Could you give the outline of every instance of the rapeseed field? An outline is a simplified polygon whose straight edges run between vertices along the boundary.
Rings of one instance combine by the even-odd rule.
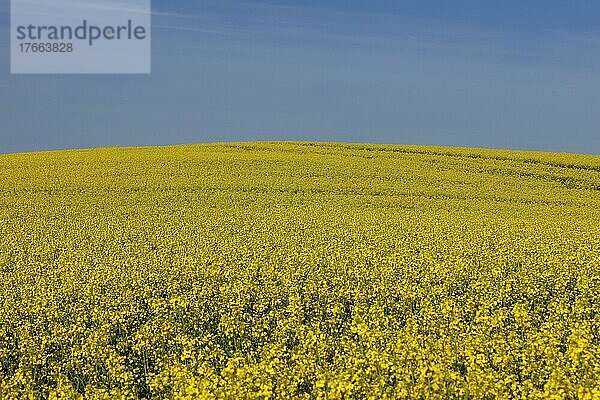
[[[600,399],[600,157],[557,154],[432,147],[298,143],[232,143],[188,146],[63,151],[0,156],[0,399],[196,399]]]

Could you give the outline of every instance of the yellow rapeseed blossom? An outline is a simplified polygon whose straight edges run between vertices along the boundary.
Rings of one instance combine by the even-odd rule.
[[[65,151],[0,156],[0,399],[8,399],[514,399],[600,399],[600,157],[525,152],[404,146],[296,143],[233,143],[191,146]]]

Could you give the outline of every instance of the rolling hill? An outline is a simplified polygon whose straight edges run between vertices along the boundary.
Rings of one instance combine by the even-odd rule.
[[[600,398],[600,156],[456,148],[328,143],[222,143],[165,147],[95,149],[0,155],[0,398],[79,398],[464,398]]]

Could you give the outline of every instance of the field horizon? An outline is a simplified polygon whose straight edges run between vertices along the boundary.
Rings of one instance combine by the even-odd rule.
[[[216,141],[147,145],[126,145],[104,146],[81,147],[55,148],[39,150],[28,150],[5,153],[0,152],[0,156],[6,156],[28,154],[36,154],[77,151],[109,150],[128,149],[176,148],[181,147],[227,145],[262,145],[260,144],[269,145],[333,145],[348,146],[382,148],[387,148],[391,147],[409,149],[428,149],[440,152],[446,151],[447,152],[454,150],[459,151],[475,151],[509,153],[526,153],[542,155],[562,155],[588,157],[600,157],[600,154],[590,153],[579,153],[575,152],[532,149],[512,148],[442,145],[399,143],[378,143],[343,141],[325,141],[303,140],[261,140],[239,141]]]

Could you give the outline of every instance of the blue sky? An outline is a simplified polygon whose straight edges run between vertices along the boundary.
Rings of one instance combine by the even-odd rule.
[[[9,1],[0,1],[0,153],[37,150],[105,146],[155,145],[240,140],[304,140],[423,144],[525,149],[600,154],[600,2],[590,1],[390,1],[303,1],[153,0],[152,75],[9,75]]]

